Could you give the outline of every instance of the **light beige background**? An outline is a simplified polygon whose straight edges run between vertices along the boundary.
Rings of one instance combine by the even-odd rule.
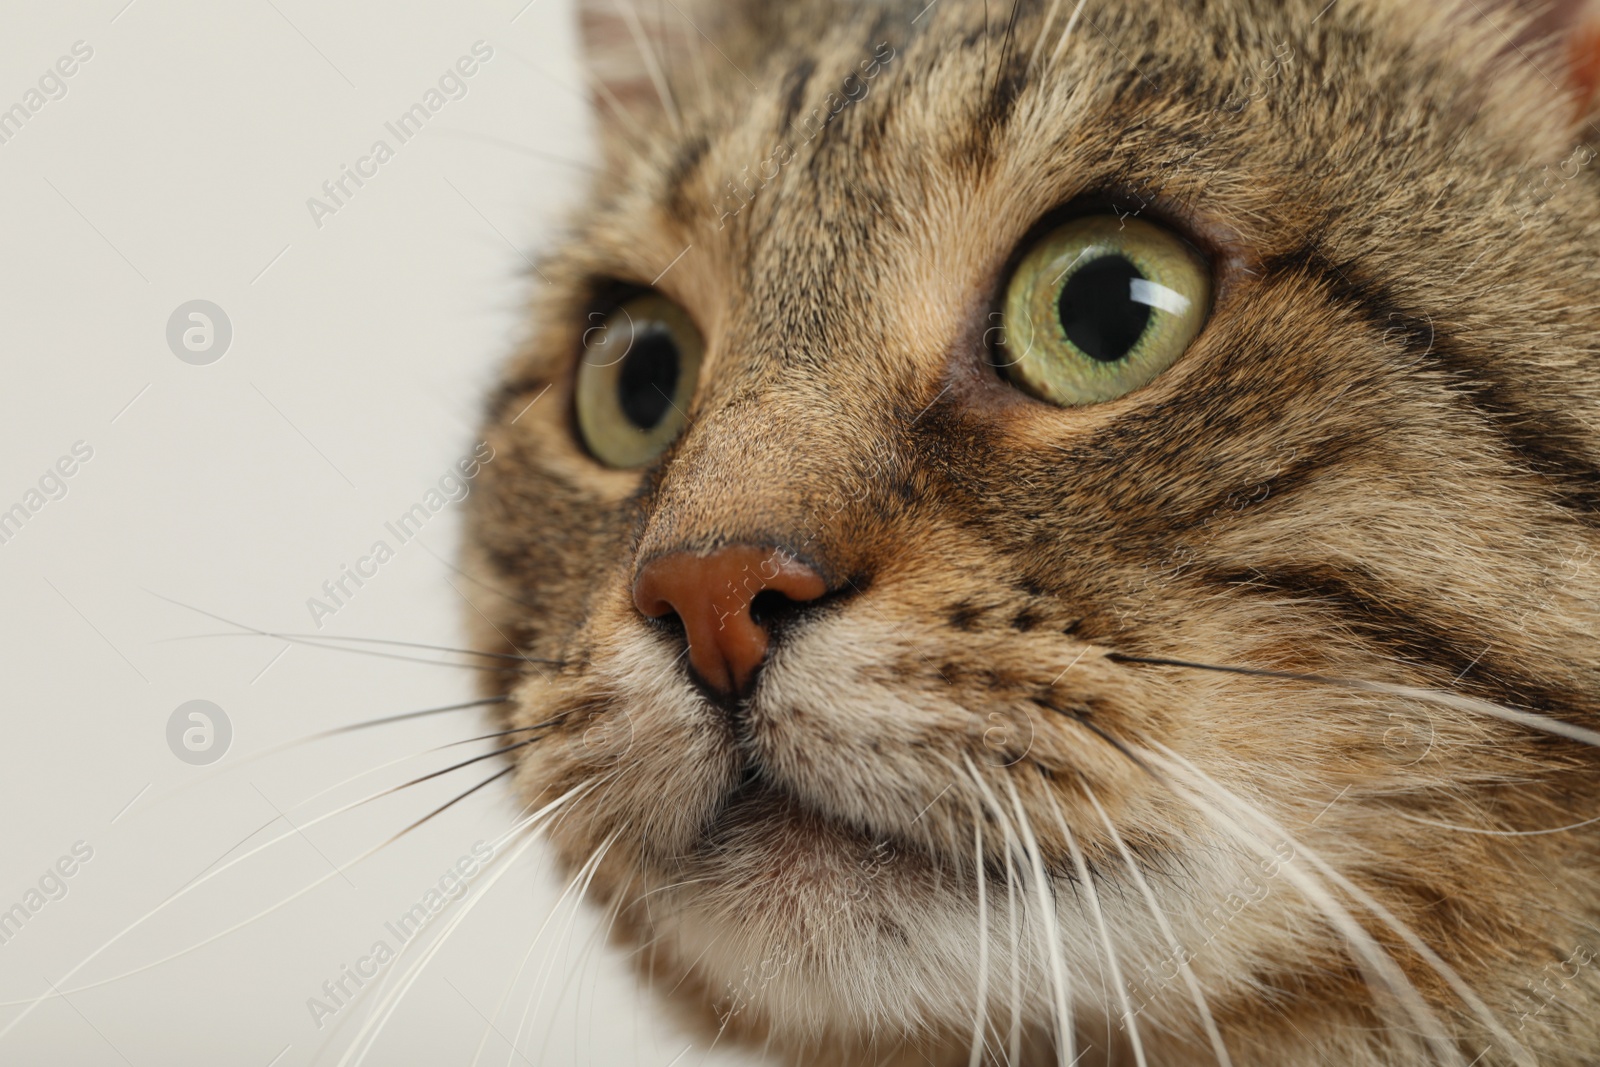
[[[426,750],[483,731],[475,711],[439,716],[246,760],[317,729],[469,698],[470,671],[224,634],[231,628],[163,597],[268,631],[306,632],[308,596],[358,557],[470,447],[479,397],[519,335],[529,251],[548,239],[581,182],[591,147],[566,0],[322,4],[303,0],[101,0],[95,3],[7,4],[0,42],[0,110],[18,101],[79,40],[94,54],[0,151],[0,199],[5,205],[0,283],[6,386],[0,393],[0,510],[17,503],[78,440],[94,455],[0,552],[5,733],[0,752],[0,911],[19,902],[81,840],[94,854],[0,951],[0,1061],[7,1064],[291,1067],[338,1063],[418,951],[413,948],[320,1030],[306,1004],[474,845],[504,832],[516,810],[503,788],[490,787],[376,856],[334,872],[485,774],[487,763],[321,821],[338,806],[486,747]],[[368,1064],[728,1064],[734,1058],[690,1044],[636,991],[616,951],[598,947],[595,916],[555,908],[561,885],[533,850],[470,907],[459,901],[434,922],[429,937],[464,916],[391,1015]],[[466,584],[447,567],[458,541],[457,509],[447,508],[327,622],[323,633],[459,645]],[[233,724],[231,749],[213,768],[190,767],[168,751],[166,721],[181,702],[213,700]],[[165,342],[168,315],[191,299],[213,300],[232,320],[232,347],[209,367],[181,363]],[[480,39],[495,55],[411,142],[399,147],[382,130]],[[305,202],[382,136],[397,154],[319,229]],[[149,914],[203,871],[220,872]]]

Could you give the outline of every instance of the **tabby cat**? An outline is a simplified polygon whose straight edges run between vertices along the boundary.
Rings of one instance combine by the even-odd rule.
[[[800,1064],[1596,1064],[1600,1055],[1600,270],[1600,209],[1588,96],[1598,65],[1582,11],[1381,0],[996,1],[579,0],[603,161],[569,235],[540,265],[531,337],[489,405],[485,434],[496,453],[472,498],[467,564],[486,587],[477,647],[522,659],[495,683],[521,800],[646,978],[716,1040]]]

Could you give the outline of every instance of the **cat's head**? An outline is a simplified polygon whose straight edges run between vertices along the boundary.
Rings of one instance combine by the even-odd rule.
[[[700,998],[716,1026],[790,1049],[964,1051],[979,1028],[990,1046],[1116,1047],[1163,1061],[1296,1062],[1294,1047],[1340,1049],[1339,1063],[1402,1062],[1401,1056],[1600,1040],[1579,990],[1595,988],[1596,836],[1592,828],[1522,837],[1594,815],[1597,760],[1584,738],[1549,731],[1596,724],[1600,412],[1600,189],[1561,53],[1498,7],[1478,14],[1373,0],[1213,0],[1153,7],[1092,1],[611,5],[595,0],[582,13],[605,145],[591,198],[535,282],[534,334],[493,400],[469,543],[482,647],[532,660],[504,681],[521,796],[538,809],[568,871],[587,878],[660,984]],[[1523,992],[1554,964],[1571,974],[1559,995]]]

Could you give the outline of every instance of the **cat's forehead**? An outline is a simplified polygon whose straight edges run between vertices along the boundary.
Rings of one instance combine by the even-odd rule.
[[[560,365],[586,323],[603,314],[618,286],[657,289],[684,309],[707,339],[707,362],[695,403],[705,411],[740,396],[774,410],[897,409],[936,392],[953,353],[979,351],[994,328],[999,291],[1020,249],[1065,209],[1109,211],[1169,227],[1211,256],[1219,308],[1272,263],[1316,259],[1400,286],[1460,273],[1447,246],[1393,240],[1396,231],[1425,225],[1443,195],[1469,207],[1451,223],[1527,242],[1504,207],[1532,160],[1560,161],[1570,150],[1570,103],[1484,31],[1443,36],[1394,0],[1301,0],[1163,5],[1157,10],[1047,3],[985,6],[980,0],[940,0],[932,5],[837,4],[821,22],[785,16],[740,37],[699,36],[692,58],[678,54],[644,101],[601,121],[610,133],[606,167],[577,233],[555,258],[558,297],[545,321],[557,330],[532,358],[534,379]]]
[[[1263,259],[1285,250],[1337,213],[1400,210],[1461,170],[1484,169],[1481,153],[1453,160],[1445,150],[1453,127],[1472,121],[1483,100],[1459,100],[1464,79],[1419,79],[1417,46],[1376,27],[1359,0],[1320,16],[1309,3],[1164,5],[1157,16],[1099,8],[1066,25],[1068,5],[992,5],[1016,15],[1009,30],[988,21],[983,3],[941,0],[933,5],[857,5],[821,27],[784,27],[756,56],[705,48],[697,69],[671,80],[672,111],[623,131],[624,158],[584,237],[594,270],[657,286],[684,303],[708,331],[738,330],[737,344],[817,343],[847,327],[857,336],[919,328],[949,340],[947,312],[974,313],[1017,244],[1047,213],[1083,195],[1104,196],[1112,207],[1249,247]],[[1506,146],[1506,159],[1535,158],[1526,142]],[[1399,135],[1411,140],[1406,154],[1386,150]],[[1339,174],[1323,173],[1336,156]]]
[[[709,94],[681,93],[681,129],[665,131],[625,167],[626,175],[589,223],[593,270],[656,286],[688,308],[717,350],[736,349],[766,366],[806,352],[833,365],[875,363],[888,372],[919,356],[931,360],[984,313],[997,273],[1040,214],[1125,165],[1096,91],[1106,72],[1085,70],[1078,86],[1048,81],[997,88],[987,76],[982,46],[964,42],[963,22],[934,12],[921,25],[885,26],[881,15],[862,15],[817,38],[788,40],[763,65],[728,71]],[[722,94],[738,86],[748,95],[736,108]]]

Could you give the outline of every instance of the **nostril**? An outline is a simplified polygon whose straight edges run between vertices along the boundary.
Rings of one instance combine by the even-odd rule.
[[[793,616],[802,608],[804,602],[797,601],[784,592],[773,589],[764,589],[757,593],[750,602],[750,616],[754,622],[765,627]]]
[[[669,605],[664,612],[657,614],[643,612],[647,620],[657,628],[683,636],[686,632],[686,628],[682,619]]]
[[[745,545],[731,545],[704,555],[682,552],[654,558],[638,569],[633,590],[634,603],[642,615],[665,622],[671,615],[685,635],[690,666],[702,681],[726,695],[747,691],[769,648],[768,623],[793,611],[799,603],[819,599],[828,592],[827,583],[815,570],[784,551]]]

